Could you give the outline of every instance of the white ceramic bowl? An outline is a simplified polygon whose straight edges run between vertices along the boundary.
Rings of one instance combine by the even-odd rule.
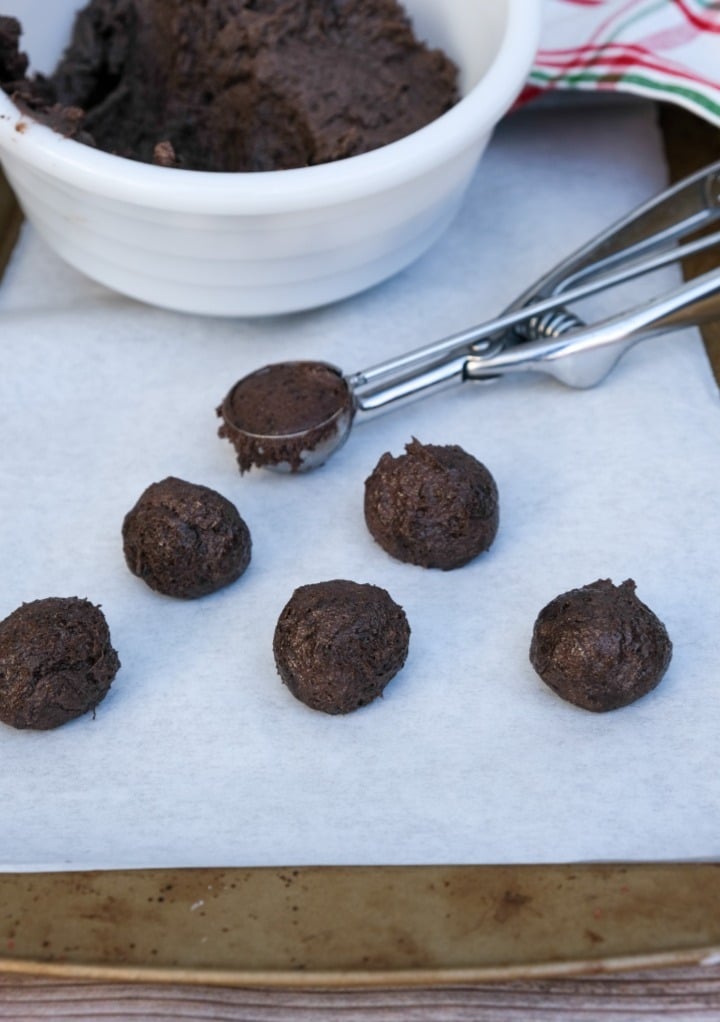
[[[528,73],[538,42],[541,0],[405,0],[418,35],[447,52],[460,66],[462,100],[443,116],[413,134],[377,150],[334,163],[286,171],[228,174],[166,169],[116,157],[65,138],[23,116],[0,90],[0,161],[28,219],[61,257],[85,274],[115,290],[155,305],[201,314],[252,316],[290,312],[332,302],[382,281],[416,259],[440,236],[455,214],[494,126],[513,103]],[[22,42],[35,70],[52,70],[68,38],[77,0],[3,0],[0,9],[21,19],[25,31]]]

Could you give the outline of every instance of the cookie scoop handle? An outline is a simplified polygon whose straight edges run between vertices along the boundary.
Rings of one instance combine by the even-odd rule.
[[[652,335],[720,317],[720,301],[716,293],[720,283],[720,271],[713,271],[668,294],[598,324],[587,326],[576,318],[565,316],[565,306],[719,245],[720,230],[657,254],[653,252],[625,267],[600,274],[570,290],[540,300],[465,331],[345,377],[358,412],[371,414],[469,379],[488,381],[509,372],[524,370],[545,371],[570,386],[587,387],[601,381],[629,347]],[[563,320],[563,327],[535,340],[521,340],[523,326],[552,316],[555,312]],[[570,356],[582,349],[585,368],[576,373],[581,361],[578,355],[573,366]],[[590,368],[592,350],[595,369]]]
[[[713,163],[655,196],[582,246],[519,296],[501,316],[346,377],[359,412],[371,413],[470,378],[485,380],[540,359],[557,359],[559,338],[572,335],[578,342],[586,324],[567,306],[595,294],[720,244],[720,231],[692,238],[700,228],[707,229],[720,220],[720,162]],[[709,302],[689,292],[676,299],[675,316],[682,306],[684,321],[699,322],[708,315]],[[639,337],[632,335],[635,309],[614,320],[615,325],[625,324],[634,344]],[[591,331],[602,330],[605,337],[610,328],[607,323],[586,328]],[[663,319],[657,309],[651,308],[642,316]],[[492,363],[498,367],[493,374],[487,367]]]
[[[466,377],[472,379],[493,378],[499,374],[528,371],[544,373],[573,388],[590,388],[603,381],[626,352],[639,342],[672,331],[720,318],[720,270],[715,270],[694,279],[669,293],[600,323],[573,329],[557,338],[528,342],[492,352],[487,355],[468,359],[465,368]]]

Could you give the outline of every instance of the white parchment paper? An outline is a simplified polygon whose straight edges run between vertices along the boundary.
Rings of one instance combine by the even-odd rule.
[[[235,379],[264,363],[295,357],[325,358],[350,372],[488,318],[561,257],[664,185],[665,168],[650,106],[587,111],[529,111],[503,124],[481,166],[460,217],[432,252],[393,281],[334,307],[273,321],[225,321],[182,316],[132,303],[87,281],[58,261],[28,227],[1,288],[0,617],[24,601],[51,595],[83,595],[103,606],[123,666],[99,711],[48,734],[0,729],[0,868],[17,869],[212,865],[486,863],[714,857],[719,852],[720,746],[720,632],[717,615],[720,544],[714,514],[720,502],[720,415],[715,384],[695,330],[634,348],[602,387],[578,392],[539,376],[461,387],[356,427],[346,446],[322,470],[292,479],[258,471],[240,478],[230,446],[216,437],[215,406]],[[277,616],[297,584],[337,577],[382,584],[405,607],[412,629],[410,659],[379,701],[348,717],[330,718],[296,703],[275,673],[271,644]],[[527,658],[536,613],[556,594],[601,577],[636,579],[639,595],[663,619],[675,644],[672,665],[658,690],[627,709],[594,716],[560,701],[536,678]],[[399,453],[413,434],[425,442],[461,444],[487,464],[500,486],[502,527],[491,551],[458,572],[436,573],[393,561],[369,538],[362,516],[363,482],[384,450]],[[171,474],[214,487],[234,501],[252,529],[252,567],[236,585],[197,602],[178,602],[154,594],[126,570],[120,542],[121,521],[146,485]],[[634,284],[638,302],[676,278]]]

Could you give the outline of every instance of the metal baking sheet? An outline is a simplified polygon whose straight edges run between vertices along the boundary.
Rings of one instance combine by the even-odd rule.
[[[479,867],[312,868],[155,871],[6,875],[0,879],[0,898],[3,905],[1,970],[70,977],[278,987],[429,986],[580,973],[711,961],[720,953],[720,865],[587,866]]]
[[[95,979],[260,986],[319,987],[440,985],[707,962],[720,956],[720,864],[661,864],[497,867],[483,866],[152,870],[0,875],[0,971]],[[671,165],[676,178],[719,155],[716,133],[684,114],[666,112],[665,121]],[[5,184],[0,185],[0,275],[17,237],[21,216]],[[715,325],[705,337],[717,376],[720,369],[720,330]],[[707,262],[690,270],[707,269]]]

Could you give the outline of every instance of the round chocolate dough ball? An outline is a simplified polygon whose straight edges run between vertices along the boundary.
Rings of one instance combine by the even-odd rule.
[[[531,663],[543,681],[563,699],[590,711],[603,712],[623,707],[635,701],[656,687],[665,673],[672,655],[672,644],[663,623],[635,594],[636,582],[627,580],[617,587],[607,578],[557,596],[541,611],[535,623],[530,650]]]
[[[497,533],[499,518],[497,486],[491,474],[484,465],[457,445],[425,445],[414,439],[406,447],[406,453],[396,458],[385,452],[365,484],[364,514],[367,526],[374,539],[388,553],[399,560],[430,568],[449,570],[462,566],[489,548]]]
[[[402,667],[407,657],[410,629],[403,609],[380,587],[343,580],[335,580],[298,587],[278,618],[273,644],[276,665],[281,678],[295,697],[311,708],[331,714],[346,714],[368,704],[382,693],[388,683]]]
[[[165,480],[150,485],[125,517],[122,529],[124,554],[130,571],[159,593],[178,598],[189,599],[206,595],[232,583],[244,573],[251,559],[251,537],[248,527],[233,504],[219,493],[207,487],[169,476]]]
[[[22,605],[0,623],[0,720],[16,728],[44,730],[57,727],[94,709],[106,695],[120,666],[117,654],[113,648],[106,619],[100,609],[83,598],[43,598]]]

